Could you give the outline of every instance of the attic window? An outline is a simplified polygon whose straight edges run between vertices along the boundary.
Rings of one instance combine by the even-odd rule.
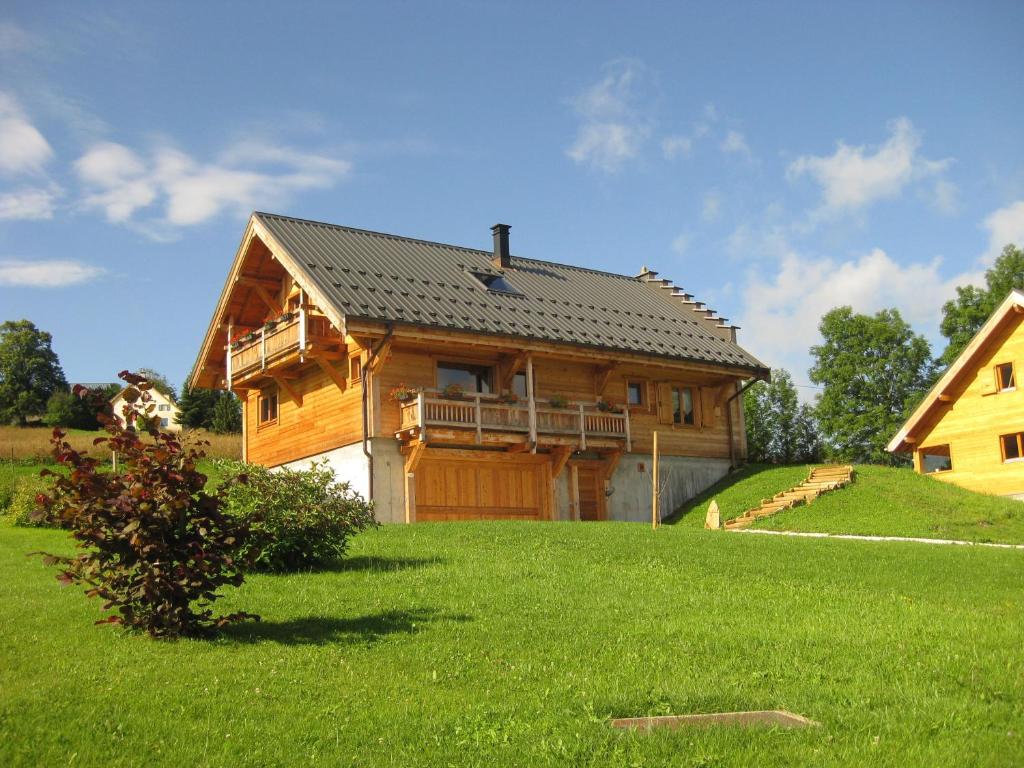
[[[481,272],[471,272],[474,278],[484,286],[489,291],[499,293],[514,295],[523,295],[520,291],[513,287],[503,275],[495,273]]]

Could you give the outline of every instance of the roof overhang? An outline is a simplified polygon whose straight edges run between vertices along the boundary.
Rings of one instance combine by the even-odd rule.
[[[260,220],[257,214],[252,214],[249,220],[229,272],[188,382],[189,389],[201,385],[205,372],[217,355],[224,353],[227,341],[226,327],[228,308],[234,291],[239,282],[246,257],[255,239],[261,241],[285,270],[299,285],[336,328],[344,332],[344,316],[317,289],[307,269],[287,251]]]
[[[995,334],[1017,315],[1024,313],[1024,292],[1014,289],[1003,301],[956,359],[947,369],[927,394],[903,426],[886,446],[887,452],[904,452],[911,451],[917,442],[914,432],[927,421],[937,408],[951,401],[950,393],[961,378],[971,370],[971,365],[987,347],[990,340]]]

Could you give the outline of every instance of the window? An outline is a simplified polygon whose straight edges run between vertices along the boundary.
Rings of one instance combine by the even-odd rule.
[[[513,295],[522,295],[520,291],[513,287],[503,275],[494,273],[478,272],[472,272],[473,277],[481,283],[488,291]]]
[[[1001,435],[1000,439],[1003,460],[1004,462],[1019,461],[1024,457],[1024,433]]]
[[[357,355],[350,358],[349,364],[350,366],[350,375],[349,377],[352,382],[360,381],[361,377],[361,357]]]
[[[922,448],[920,449],[919,453],[921,472],[927,474],[952,470],[952,466],[950,450],[949,444]]]
[[[1015,379],[1013,362],[999,364],[995,367],[997,386],[998,391],[1010,391],[1015,389]]]
[[[527,377],[525,372],[519,372],[513,375],[511,386],[511,392],[522,400],[528,399],[527,384]],[[536,377],[534,377],[534,390],[536,390]]]
[[[160,419],[160,426],[163,427],[168,427],[169,425],[169,419],[166,417]]]
[[[259,424],[264,424],[274,422],[278,419],[278,394],[275,389],[274,391],[260,392],[258,410]]]
[[[695,418],[692,389],[688,387],[672,387],[672,402],[673,424],[695,425]]]
[[[165,412],[170,410],[170,406],[167,404],[158,404],[157,408],[158,412]]]
[[[438,362],[437,367],[437,387],[442,390],[452,385],[460,387],[464,393],[492,393],[491,378],[491,368],[487,366],[457,363]]]
[[[646,405],[646,388],[644,382],[636,381],[627,381],[627,403],[629,406],[642,407]]]

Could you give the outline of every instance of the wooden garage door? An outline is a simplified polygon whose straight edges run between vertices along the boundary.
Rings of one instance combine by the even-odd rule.
[[[446,451],[438,449],[424,456],[415,471],[415,517],[416,521],[546,519],[550,490],[550,465],[544,456]]]

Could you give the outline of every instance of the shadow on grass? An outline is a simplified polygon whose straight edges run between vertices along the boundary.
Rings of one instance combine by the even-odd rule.
[[[395,557],[357,556],[340,560],[328,566],[324,570],[344,572],[349,571],[396,571],[428,567],[445,563],[444,559],[437,557]]]
[[[296,573],[307,574],[353,572],[376,572],[380,573],[428,567],[445,563],[444,559],[438,557],[408,558],[396,557],[356,556],[337,560],[310,567],[303,568],[296,571],[255,571],[261,575],[268,576],[290,577]]]
[[[437,621],[469,622],[472,618],[465,615],[441,614],[431,608],[388,611],[376,614],[347,618],[340,618],[325,616],[312,616],[284,621],[261,621],[230,625],[223,630],[223,637],[229,640],[242,643],[276,642],[287,645],[321,645],[347,643],[371,643],[391,634],[411,634],[417,632],[425,624]]]

